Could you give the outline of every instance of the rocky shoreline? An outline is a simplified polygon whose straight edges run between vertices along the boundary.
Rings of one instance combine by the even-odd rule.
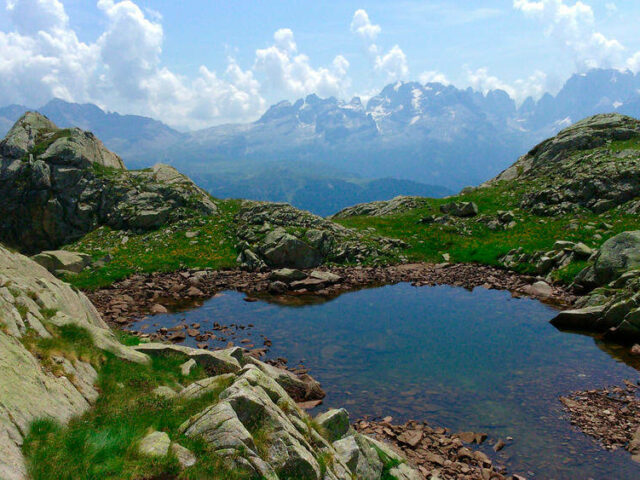
[[[576,392],[559,399],[569,413],[571,424],[578,428],[585,434],[595,439],[607,450],[614,451],[622,448],[631,453],[633,461],[640,462],[640,398],[638,398],[638,384],[625,380],[626,385]]]
[[[472,444],[481,445],[487,440],[487,434],[472,432],[450,433],[445,427],[434,428],[423,422],[409,421],[401,425],[393,424],[391,416],[381,419],[362,419],[353,424],[356,431],[391,445],[405,457],[417,470],[424,479],[456,480],[460,479],[473,480],[500,480],[504,479],[523,480],[524,477],[517,475],[507,475],[505,467],[497,465],[483,452],[473,448]],[[492,449],[495,453],[505,447],[505,442],[500,439],[493,443]]]
[[[107,322],[122,327],[148,314],[165,313],[174,308],[194,305],[222,291],[231,290],[247,293],[248,300],[267,294],[271,300],[285,303],[294,302],[296,298],[313,296],[318,300],[329,300],[343,293],[359,289],[405,282],[418,286],[448,285],[472,289],[478,287],[511,291],[514,296],[536,297],[548,303],[563,307],[571,306],[577,299],[571,292],[561,287],[547,284],[536,278],[493,267],[474,264],[438,264],[417,263],[382,267],[335,267],[301,271],[284,269],[270,272],[249,272],[240,270],[220,271],[183,271],[168,273],[139,274],[113,284],[109,287],[86,293]]]

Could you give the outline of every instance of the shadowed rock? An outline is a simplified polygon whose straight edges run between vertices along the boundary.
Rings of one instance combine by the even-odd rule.
[[[37,113],[27,112],[14,126],[0,145],[0,195],[3,199],[0,227],[0,241],[28,253],[54,248],[77,239],[101,225],[106,225],[116,229],[144,231],[197,214],[211,215],[217,213],[217,208],[207,193],[198,188],[192,181],[169,166],[160,164],[142,171],[127,171],[121,159],[109,150],[92,134],[76,128],[59,129],[45,117]]]

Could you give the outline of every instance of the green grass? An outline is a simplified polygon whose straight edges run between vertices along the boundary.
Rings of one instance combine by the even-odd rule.
[[[60,129],[54,133],[54,134],[43,140],[38,141],[34,146],[29,152],[31,154],[36,158],[46,152],[46,151],[53,143],[59,139],[64,138],[70,137],[72,133],[72,129]]]
[[[228,385],[221,385],[218,390],[194,400],[164,399],[151,393],[154,388],[162,384],[178,389],[178,383],[187,384],[206,375],[202,369],[196,369],[186,379],[180,375],[179,366],[184,360],[178,357],[154,358],[149,366],[128,363],[109,354],[104,354],[98,384],[100,395],[94,407],[83,415],[71,420],[66,427],[47,419],[38,420],[32,424],[23,448],[31,477],[36,480],[152,479],[235,479],[246,478],[229,470],[215,453],[209,450],[202,440],[182,436],[177,431],[181,423],[207,406],[216,402],[219,394]],[[166,431],[171,439],[190,449],[198,458],[196,465],[181,472],[176,458],[170,455],[164,458],[150,458],[138,453],[137,443],[151,430]]]
[[[561,283],[566,284],[571,284],[575,278],[583,269],[587,267],[588,263],[587,261],[575,261],[564,267],[553,272],[553,278]]]
[[[392,458],[388,455],[382,450],[376,446],[374,446],[379,458],[383,464],[383,468],[380,479],[383,480],[396,480],[398,479],[389,472],[393,469],[402,463],[399,460]]]
[[[25,319],[27,314],[29,311],[28,307],[22,304],[16,304],[15,306],[17,310],[21,317],[21,318]]]
[[[609,145],[609,149],[614,152],[618,152],[629,149],[636,150],[640,150],[640,137],[636,137],[626,140],[620,140],[614,141]]]
[[[442,262],[444,253],[449,253],[452,262],[466,262],[493,265],[499,265],[499,258],[515,248],[522,247],[525,253],[551,250],[556,240],[566,240],[584,243],[596,249],[608,238],[622,231],[640,229],[640,220],[635,216],[614,212],[597,215],[585,209],[578,214],[549,217],[536,216],[518,208],[523,191],[511,190],[506,184],[494,187],[479,189],[467,194],[447,199],[434,199],[425,207],[390,216],[378,217],[354,217],[335,220],[341,225],[362,230],[373,227],[377,234],[400,239],[412,246],[406,253],[409,261]],[[474,201],[479,205],[480,215],[494,216],[498,210],[512,210],[515,214],[517,223],[513,229],[492,231],[476,217],[467,219],[454,219],[454,227],[435,223],[421,225],[418,220],[429,215],[439,216],[439,206],[444,202],[455,201]],[[568,283],[587,263],[579,262],[568,266],[558,274],[557,279]],[[517,269],[522,273],[533,273],[533,265],[522,265]],[[605,221],[614,227],[609,232],[598,227]],[[575,229],[568,229],[570,224],[576,225]]]
[[[47,338],[41,337],[31,330],[20,339],[23,345],[40,360],[41,365],[55,375],[59,376],[64,374],[64,369],[59,363],[55,361],[55,357],[62,357],[73,362],[80,360],[90,363],[96,368],[100,368],[104,359],[103,352],[95,347],[90,333],[84,328],[71,324],[58,327],[50,324],[45,324],[52,336]]]
[[[100,228],[90,233],[77,242],[63,248],[90,254],[95,260],[109,255],[113,260],[102,267],[82,272],[66,279],[78,288],[89,290],[103,287],[136,273],[167,272],[190,268],[207,269],[217,269],[234,268],[237,255],[235,248],[235,232],[233,218],[240,205],[239,201],[227,200],[218,202],[219,215],[209,217],[201,216],[178,222],[172,225],[139,235],[127,234],[128,242],[122,243],[123,234],[105,227]],[[200,234],[194,238],[187,238],[185,232],[198,230]]]

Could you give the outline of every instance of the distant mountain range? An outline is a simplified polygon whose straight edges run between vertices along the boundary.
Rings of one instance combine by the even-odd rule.
[[[293,103],[285,101],[273,106],[254,123],[222,125],[188,133],[181,133],[156,120],[140,116],[106,113],[94,105],[82,105],[53,100],[38,110],[60,126],[75,125],[95,132],[108,147],[121,155],[130,168],[143,167],[161,161],[172,164],[197,180],[214,195],[288,201],[299,207],[326,214],[358,201],[372,201],[399,194],[444,195],[467,185],[478,184],[497,174],[538,142],[581,118],[598,113],[617,112],[640,117],[640,74],[600,69],[572,76],[555,97],[547,94],[537,101],[529,98],[519,108],[505,91],[496,90],[485,93],[437,83],[421,84],[413,82],[390,84],[364,104],[357,97],[348,102],[310,95]],[[28,107],[14,105],[0,108],[0,135],[4,133]]]

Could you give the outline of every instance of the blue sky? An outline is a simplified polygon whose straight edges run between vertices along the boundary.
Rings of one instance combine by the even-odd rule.
[[[0,10],[0,104],[20,103],[35,107],[56,96],[72,101],[95,103],[106,109],[152,116],[179,128],[198,128],[219,123],[255,120],[271,103],[315,93],[348,99],[354,95],[369,97],[390,81],[442,81],[483,91],[501,87],[518,100],[556,91],[571,74],[595,67],[640,70],[640,3],[636,0],[497,0],[478,2],[460,1],[311,1],[97,0],[0,0],[6,4]]]

